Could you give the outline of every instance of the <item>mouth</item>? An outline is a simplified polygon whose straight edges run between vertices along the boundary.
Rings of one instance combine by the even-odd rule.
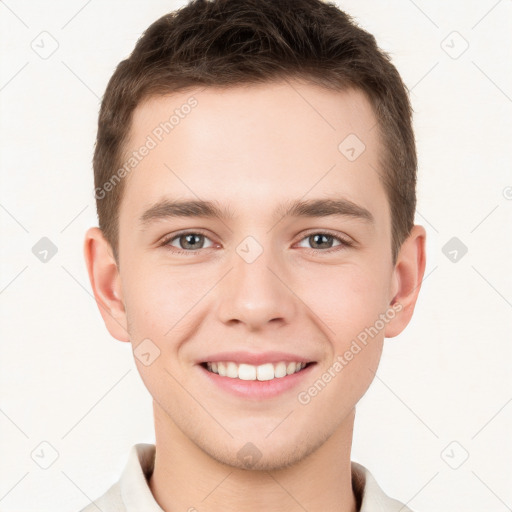
[[[204,362],[200,364],[207,371],[218,375],[224,377],[246,381],[269,381],[282,378],[299,373],[309,366],[316,364],[315,362],[287,362],[283,361],[276,363],[266,363],[259,365],[255,365],[230,361],[221,361],[217,362]]]
[[[311,373],[317,362],[313,361],[306,362],[302,361],[284,361],[255,365],[230,361],[200,362],[197,366],[205,379],[204,386],[207,391],[210,385],[229,396],[257,402],[283,395],[287,392],[298,392],[297,388],[306,389],[305,381]]]

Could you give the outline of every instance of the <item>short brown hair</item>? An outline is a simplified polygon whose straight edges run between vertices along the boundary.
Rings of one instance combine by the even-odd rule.
[[[412,121],[412,111],[407,90],[389,56],[378,47],[374,36],[357,26],[353,19],[331,2],[315,0],[192,0],[187,5],[158,19],[141,36],[129,58],[120,62],[109,82],[102,100],[93,162],[96,191],[109,181],[121,165],[134,110],[142,100],[155,95],[168,94],[201,85],[227,87],[253,83],[262,83],[293,77],[334,90],[358,89],[363,91],[371,103],[378,122],[379,133],[385,149],[380,161],[380,178],[386,191],[390,207],[392,227],[392,258],[395,265],[400,247],[413,227],[416,202],[416,176],[417,160]],[[99,225],[111,247],[118,263],[119,210],[124,179],[96,199]]]

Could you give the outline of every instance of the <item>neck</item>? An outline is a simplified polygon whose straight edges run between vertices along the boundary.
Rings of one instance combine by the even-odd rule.
[[[191,511],[214,512],[256,511],[281,512],[318,512],[328,510],[343,512],[357,512],[356,501],[352,488],[350,454],[355,410],[351,411],[335,432],[318,448],[292,465],[270,471],[243,469],[222,463],[200,448],[182,433],[161,408],[154,404],[156,441],[156,452],[154,469],[149,481],[149,486],[155,499],[165,512]]]

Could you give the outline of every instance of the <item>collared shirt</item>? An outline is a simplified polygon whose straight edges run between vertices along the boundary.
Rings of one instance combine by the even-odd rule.
[[[140,443],[132,446],[130,450],[127,463],[119,480],[108,489],[106,493],[84,508],[80,512],[127,512],[163,512],[162,508],[157,503],[150,490],[148,482],[153,470],[156,449],[154,444]],[[351,461],[352,473],[352,485],[356,500],[360,505],[359,512],[413,512],[403,504],[389,497],[384,493],[368,470],[361,464]]]

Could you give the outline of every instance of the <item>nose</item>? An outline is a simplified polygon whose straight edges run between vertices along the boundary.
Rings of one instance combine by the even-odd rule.
[[[254,261],[246,260],[236,252],[233,256],[233,268],[222,281],[217,297],[219,301],[217,312],[220,320],[226,324],[244,324],[248,330],[253,331],[264,329],[267,324],[285,325],[290,323],[297,312],[297,299],[292,290],[290,284],[291,278],[285,270],[283,262],[278,260],[271,250],[265,249]]]

